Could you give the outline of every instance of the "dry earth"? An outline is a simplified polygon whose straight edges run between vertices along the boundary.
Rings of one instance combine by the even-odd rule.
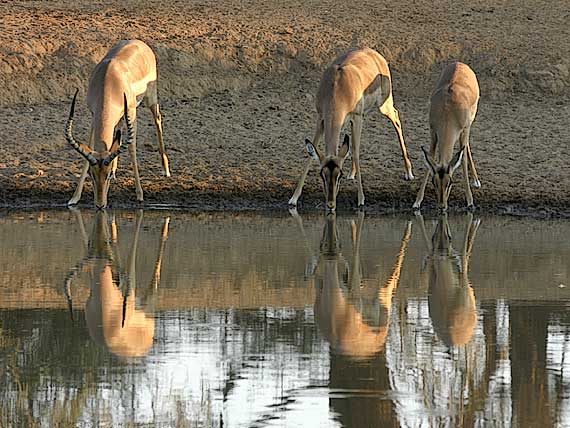
[[[63,206],[73,191],[82,163],[77,154],[65,145],[63,130],[73,89],[79,86],[82,103],[77,113],[76,136],[86,140],[89,118],[84,98],[90,71],[114,42],[124,38],[140,38],[153,46],[159,61],[159,87],[165,120],[166,141],[174,177],[162,178],[153,125],[148,111],[139,114],[139,151],[146,205],[170,204],[199,209],[266,209],[286,206],[306,158],[303,139],[312,136],[315,117],[314,95],[322,69],[340,52],[354,45],[372,46],[386,57],[392,69],[395,101],[400,113],[416,177],[424,174],[419,145],[428,143],[427,109],[429,93],[444,63],[457,58],[471,65],[479,77],[482,94],[478,116],[471,133],[474,156],[483,187],[474,193],[476,204],[487,211],[570,216],[570,11],[565,1],[474,1],[468,3],[437,0],[363,2],[325,1],[135,1],[52,1],[0,1],[0,132],[0,205],[5,206]],[[403,182],[403,166],[395,133],[388,120],[376,114],[366,118],[362,150],[364,188],[370,210],[402,209],[411,206],[420,180]],[[110,202],[113,206],[132,206],[136,203],[130,159],[121,159],[117,182],[112,184]],[[312,171],[301,200],[305,209],[318,206],[323,198],[316,172]],[[340,206],[355,206],[356,183],[348,182],[341,187]],[[460,209],[465,206],[462,185],[455,186],[451,206]],[[89,182],[81,203],[93,204]],[[426,203],[433,203],[433,191],[426,192]]]

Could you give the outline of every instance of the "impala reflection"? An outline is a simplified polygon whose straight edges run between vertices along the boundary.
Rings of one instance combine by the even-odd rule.
[[[440,216],[430,242],[427,233],[423,217],[417,216],[425,243],[429,253],[424,258],[420,277],[424,289],[428,289],[429,293],[428,297],[430,316],[435,330],[439,338],[448,346],[463,346],[471,342],[477,323],[477,312],[474,291],[468,278],[469,262],[476,233],[480,223],[479,219],[473,220],[473,213],[466,214],[464,238],[460,252],[454,249],[452,243],[452,237],[447,215]]]
[[[137,212],[134,237],[131,246],[126,269],[122,265],[118,248],[117,228],[114,218],[110,225],[106,211],[96,212],[91,236],[87,237],[81,213],[74,209],[87,249],[87,254],[68,274],[65,283],[65,291],[71,316],[73,320],[72,282],[83,272],[87,272],[89,277],[90,294],[85,307],[85,316],[89,333],[94,342],[120,357],[138,357],[146,355],[152,346],[155,332],[155,322],[152,314],[156,291],[159,285],[162,260],[169,229],[169,218],[165,218],[160,238],[157,257],[152,278],[148,286],[142,290],[144,297],[142,304],[137,297],[136,264],[137,251],[143,216],[142,210]]]
[[[332,213],[327,215],[324,223],[319,255],[312,258],[306,269],[307,275],[315,280],[316,298],[314,306],[315,319],[320,331],[330,345],[331,350],[334,354],[343,355],[358,360],[370,359],[383,350],[388,332],[393,293],[397,288],[406,251],[411,235],[412,226],[410,221],[406,226],[399,250],[388,280],[384,283],[363,278],[360,257],[360,250],[364,218],[364,213],[360,212],[356,221],[351,220],[351,238],[352,248],[346,257],[340,241],[336,214]],[[302,220],[295,211],[291,212],[297,221],[304,235]],[[373,278],[381,277],[380,271]]]

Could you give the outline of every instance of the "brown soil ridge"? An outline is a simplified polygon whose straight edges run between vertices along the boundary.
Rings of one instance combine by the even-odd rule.
[[[427,108],[430,91],[444,63],[455,58],[466,62],[477,72],[481,88],[479,111],[471,133],[472,148],[483,188],[474,192],[475,204],[485,209],[516,214],[530,211],[561,216],[570,211],[570,176],[566,162],[570,157],[570,56],[570,12],[564,3],[532,0],[516,5],[486,0],[466,3],[445,1],[388,2],[294,1],[160,1],[93,2],[82,0],[0,2],[0,128],[4,137],[0,150],[0,206],[63,206],[73,193],[82,161],[67,145],[62,134],[73,89],[81,89],[76,116],[76,139],[85,142],[90,118],[83,98],[91,70],[118,39],[139,38],[153,46],[159,62],[159,90],[164,117],[165,140],[173,174],[171,180],[161,177],[154,127],[147,111],[139,108],[138,149],[146,205],[161,204],[197,209],[273,209],[286,207],[307,156],[303,140],[312,137],[315,117],[314,96],[322,69],[341,51],[356,45],[369,45],[387,57],[393,74],[395,103],[400,115],[415,174],[420,179],[424,172],[420,146],[428,144]],[[367,206],[374,210],[402,210],[412,205],[420,180],[409,183],[402,181],[403,167],[395,133],[385,118],[371,114],[365,121],[361,154],[363,180]],[[130,159],[122,157],[117,180],[110,189],[111,206],[136,206]],[[323,196],[316,172],[310,172],[300,206],[319,209]],[[349,182],[342,185],[339,204],[344,208],[355,206],[356,186]],[[457,176],[450,206],[461,210],[464,206],[461,174]],[[92,206],[89,180],[81,203]],[[433,204],[433,190],[426,191],[426,205]]]
[[[391,0],[383,2],[361,1],[356,5],[335,0],[323,1],[257,1],[225,0],[217,2],[187,1],[144,2],[138,1],[107,2],[104,6],[98,2],[60,0],[47,2],[35,1],[18,1],[0,4],[2,44],[0,48],[0,104],[54,102],[66,99],[75,87],[84,89],[91,71],[109,47],[121,38],[139,38],[146,41],[155,49],[159,62],[162,95],[171,98],[186,98],[216,91],[249,87],[261,77],[296,75],[318,71],[341,51],[351,46],[366,45],[375,48],[386,57],[396,74],[400,93],[427,94],[442,64],[451,60],[462,60],[476,69],[485,97],[499,97],[505,94],[532,93],[558,95],[566,93],[570,85],[570,11],[565,3],[534,0],[518,4],[478,1],[467,4],[440,0],[409,3]]]

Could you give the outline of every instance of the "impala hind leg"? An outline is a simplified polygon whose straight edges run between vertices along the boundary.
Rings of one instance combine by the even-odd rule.
[[[82,191],[84,186],[85,180],[88,174],[89,168],[90,166],[88,161],[86,160],[84,163],[82,171],[75,191],[72,197],[67,204],[69,206],[76,205],[80,200],[82,195]],[[94,134],[92,129],[90,132],[89,144],[88,145],[91,149],[94,144]]]
[[[364,201],[365,199],[362,186],[362,181],[360,165],[360,143],[362,130],[363,120],[362,116],[356,116],[351,123],[352,129],[352,151],[353,167],[356,171],[355,172],[357,181],[358,189],[358,206],[360,207],[364,205]]]
[[[467,148],[466,146],[466,151],[468,156],[470,171],[472,178],[472,184],[474,188],[479,188],[481,187],[481,183],[478,177],[473,158],[470,146],[469,138],[470,132],[470,128],[469,128],[463,132],[467,134],[466,135],[465,137]]]
[[[289,205],[296,206],[298,199],[301,195],[305,180],[309,170],[313,161],[313,157],[309,157],[309,159],[307,162],[293,195],[288,202]],[[316,147],[317,146],[323,134],[324,130],[324,124],[323,119],[319,118],[316,129],[314,137],[312,144]]]
[[[472,193],[470,187],[468,170],[469,166],[469,161],[468,156],[463,156],[462,163],[462,167],[464,178],[465,189],[467,205],[468,210],[474,210],[474,206]],[[469,127],[468,129],[463,130],[460,137],[461,146],[462,148],[466,146],[469,147],[468,143],[469,133]]]
[[[156,81],[150,83],[145,96],[145,103],[149,108],[152,114],[156,129],[158,143],[164,175],[167,177],[171,176],[169,165],[169,160],[167,156],[163,139],[163,134],[162,117],[158,101],[158,97]]]
[[[160,112],[159,104],[155,104],[150,107],[151,112],[152,112],[155,124],[159,146],[159,151],[161,159],[164,175],[169,178],[171,175],[168,156],[167,156],[163,139],[162,116]]]
[[[432,173],[431,168],[428,166],[424,179],[421,185],[417,195],[416,200],[413,205],[413,210],[420,210],[421,204],[423,200],[427,183]],[[437,135],[434,130],[430,130],[431,139],[430,152],[430,156],[432,159],[435,155],[437,141]]]
[[[347,176],[347,180],[354,180],[356,175],[356,161],[354,155],[354,123],[352,120],[351,123],[352,135],[353,143],[350,150],[352,155],[351,164],[351,171],[349,175]]]
[[[143,202],[143,192],[140,180],[136,149],[136,145],[137,125],[136,115],[133,115],[132,122],[132,131],[133,129],[132,141],[128,147],[132,159],[133,165],[133,169],[135,180],[136,195],[139,202]]]
[[[413,180],[414,176],[412,170],[412,165],[407,153],[401,123],[398,112],[395,108],[393,104],[393,99],[391,94],[380,108],[380,112],[386,116],[392,122],[393,126],[397,133],[402,154],[404,162],[405,170],[405,180]]]

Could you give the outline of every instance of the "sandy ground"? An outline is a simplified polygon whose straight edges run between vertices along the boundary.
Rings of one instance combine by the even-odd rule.
[[[394,98],[401,115],[408,148],[417,178],[425,173],[419,145],[428,145],[427,109],[429,94],[444,63],[457,58],[471,65],[479,77],[481,92],[480,110],[470,136],[482,188],[474,192],[475,202],[482,210],[515,214],[570,215],[570,26],[570,11],[564,3],[534,0],[519,3],[480,1],[465,5],[453,1],[358,2],[324,1],[162,1],[95,2],[80,0],[0,2],[0,132],[0,206],[64,206],[73,192],[82,161],[66,144],[62,133],[74,87],[81,88],[75,136],[86,142],[89,120],[84,94],[91,70],[113,43],[122,38],[140,38],[154,47],[159,63],[159,88],[165,120],[165,138],[174,176],[162,178],[153,124],[148,110],[139,110],[139,159],[146,205],[169,204],[198,209],[269,209],[286,207],[306,158],[304,137],[312,137],[315,118],[314,97],[321,71],[336,55],[351,46],[366,45],[375,48],[389,60],[393,76]],[[407,184],[396,136],[388,120],[377,114],[366,117],[362,149],[364,189],[369,210],[399,210],[411,207],[420,179]],[[132,169],[128,156],[121,158],[117,181],[111,185],[111,206],[136,206]],[[299,204],[304,209],[319,207],[324,197],[314,168]],[[356,206],[356,184],[348,181],[341,186],[340,207]],[[459,172],[450,207],[461,210],[466,205]],[[87,184],[82,203],[92,205],[91,183]],[[433,190],[427,190],[425,204],[433,204]]]

